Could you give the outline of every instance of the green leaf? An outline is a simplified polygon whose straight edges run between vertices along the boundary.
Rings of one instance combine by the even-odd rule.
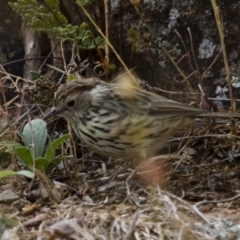
[[[3,178],[10,176],[17,175],[22,175],[29,178],[33,178],[34,176],[34,174],[32,172],[24,170],[22,171],[16,172],[8,170],[4,170],[6,171],[0,171],[0,179]]]
[[[22,163],[29,167],[32,167],[33,163],[32,153],[31,152],[29,148],[24,146],[18,146],[20,147],[16,147],[15,150],[17,156]]]
[[[16,174],[26,176],[24,177],[33,178],[34,177],[34,173],[30,171],[25,170],[21,170],[21,171],[16,172]]]
[[[32,156],[36,158],[35,159],[43,155],[44,148],[46,141],[47,137],[47,133],[46,122],[41,119],[35,119],[26,124],[23,130],[24,139],[23,140],[25,145],[31,147]]]
[[[43,172],[45,172],[46,169],[49,163],[49,162],[46,158],[40,157],[36,159],[35,162],[35,168],[40,171]]]
[[[69,134],[66,134],[58,138],[51,143],[50,144],[45,153],[45,156],[44,157],[50,161],[53,156],[53,155],[58,147],[67,139],[69,138]]]

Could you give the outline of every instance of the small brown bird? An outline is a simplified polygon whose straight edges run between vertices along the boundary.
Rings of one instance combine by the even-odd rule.
[[[113,157],[139,158],[144,159],[154,155],[158,151],[162,148],[164,143],[178,130],[190,125],[196,117],[207,117],[214,118],[218,117],[233,118],[240,118],[240,114],[232,114],[214,113],[195,108],[178,102],[173,101],[152,93],[133,86],[127,87],[119,83],[107,83],[95,78],[90,79],[69,81],[61,86],[56,93],[52,110],[45,116],[45,119],[57,115],[61,116],[67,120],[77,135],[88,147],[101,154]]]

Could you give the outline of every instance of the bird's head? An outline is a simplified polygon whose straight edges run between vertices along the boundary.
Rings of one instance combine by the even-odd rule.
[[[45,120],[51,117],[59,115],[67,119],[77,112],[78,113],[82,113],[88,109],[94,96],[93,93],[94,93],[94,89],[96,89],[99,84],[102,84],[101,81],[94,79],[91,79],[87,80],[79,80],[69,81],[64,84],[59,88],[55,94],[54,101],[54,105],[50,111],[45,115],[44,120]]]

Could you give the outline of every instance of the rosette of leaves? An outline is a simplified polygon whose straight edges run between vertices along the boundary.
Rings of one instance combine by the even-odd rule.
[[[10,152],[14,151],[19,161],[23,163],[23,164],[31,169],[35,168],[37,170],[44,173],[49,173],[61,160],[62,162],[63,157],[54,158],[54,154],[57,149],[65,140],[69,138],[69,135],[67,134],[64,135],[51,142],[45,152],[44,149],[46,143],[47,133],[46,122],[40,119],[34,119],[25,125],[23,132],[18,133],[22,140],[24,144],[24,146],[18,143],[14,142],[6,141],[3,143],[7,148]],[[72,156],[65,156],[64,158],[70,157]]]

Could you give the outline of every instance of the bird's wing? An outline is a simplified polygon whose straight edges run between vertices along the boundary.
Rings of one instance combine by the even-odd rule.
[[[123,107],[122,109],[128,109],[128,111],[132,113],[143,114],[147,114],[151,116],[160,116],[164,118],[166,117],[169,118],[179,116],[183,116],[187,117],[195,116],[202,113],[206,113],[206,111],[189,106],[185,104],[170,100],[159,95],[134,87],[123,91],[122,86],[116,86],[116,91],[121,98],[122,103]]]

